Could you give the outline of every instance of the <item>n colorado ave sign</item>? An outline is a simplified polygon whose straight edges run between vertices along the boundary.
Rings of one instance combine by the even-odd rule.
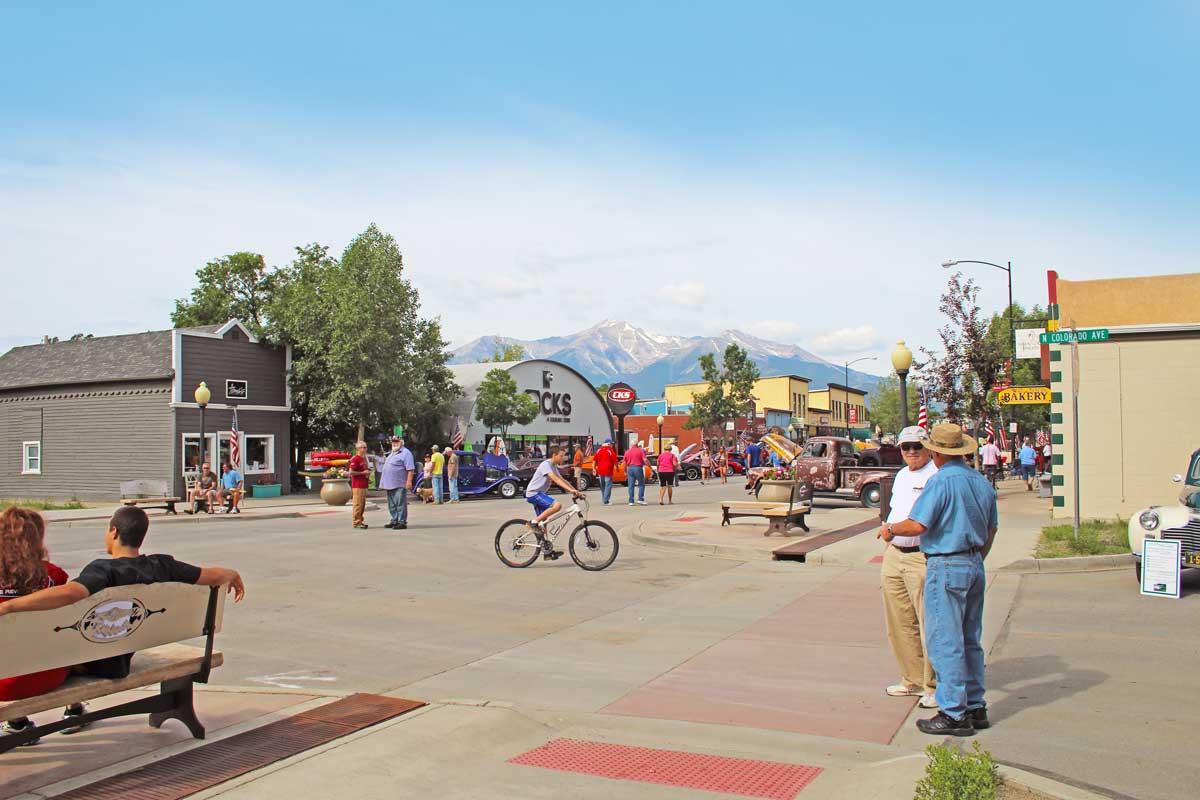
[[[1086,329],[1082,330],[1045,332],[1039,335],[1040,344],[1068,344],[1076,342],[1081,343],[1107,341],[1110,337],[1110,329]]]

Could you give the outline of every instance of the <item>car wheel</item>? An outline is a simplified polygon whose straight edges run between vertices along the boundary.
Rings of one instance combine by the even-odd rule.
[[[860,499],[863,505],[868,508],[879,508],[881,501],[881,493],[879,483],[872,483],[863,487],[860,493]]]
[[[508,481],[501,484],[498,489],[500,496],[506,499],[511,499],[517,496],[517,486],[514,482]]]
[[[591,486],[590,477],[585,473],[581,473],[578,479],[577,483],[579,491],[587,491]]]
[[[695,467],[689,467],[684,469],[684,479],[690,481],[697,481],[700,477],[700,470]]]

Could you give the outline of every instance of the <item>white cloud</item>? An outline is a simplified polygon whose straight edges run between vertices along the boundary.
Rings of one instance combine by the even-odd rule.
[[[806,345],[818,354],[824,356],[844,356],[876,349],[881,345],[881,338],[872,325],[863,325],[862,326],[841,328],[815,337]]]
[[[748,332],[765,339],[784,342],[794,341],[800,338],[806,331],[805,327],[796,321],[786,320],[769,319],[756,321],[748,326]]]
[[[702,283],[694,281],[683,281],[675,283],[670,283],[663,286],[658,290],[658,296],[663,300],[691,308],[697,308],[703,305],[707,298],[708,292],[707,287]]]

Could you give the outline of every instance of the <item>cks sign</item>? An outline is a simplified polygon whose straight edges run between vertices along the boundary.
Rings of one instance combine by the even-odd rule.
[[[613,414],[619,416],[624,416],[632,410],[636,397],[636,391],[626,383],[616,383],[609,388],[607,395],[608,406]]]

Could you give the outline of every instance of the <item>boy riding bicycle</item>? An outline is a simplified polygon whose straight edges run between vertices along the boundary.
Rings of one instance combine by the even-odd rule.
[[[560,511],[563,507],[546,493],[552,482],[576,498],[583,497],[583,493],[578,491],[559,475],[557,468],[562,462],[564,457],[562,449],[553,445],[549,450],[549,457],[541,463],[528,483],[525,494],[526,499],[534,508],[538,515],[531,524],[535,527],[538,539],[542,547],[545,559],[552,560],[562,556],[562,551],[553,550],[551,543],[543,537],[545,521]]]

